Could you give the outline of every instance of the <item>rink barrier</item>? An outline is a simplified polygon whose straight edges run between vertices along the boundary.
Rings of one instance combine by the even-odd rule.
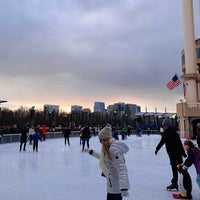
[[[16,142],[20,142],[20,135],[22,134],[17,133],[19,134],[4,134],[2,138],[0,135],[0,144],[11,143]],[[61,138],[63,137],[62,132],[47,132],[46,137],[46,139],[50,139]],[[78,137],[79,135],[79,131],[72,131],[72,132],[70,136],[71,137]]]
[[[15,142],[19,142],[20,140],[20,135],[22,134],[4,134],[2,138],[0,135],[0,144],[11,143]],[[63,137],[62,132],[47,132],[46,137],[46,139],[50,139],[61,138]],[[79,133],[81,132],[77,131],[72,131],[70,137],[79,137]],[[161,133],[157,130],[150,130],[149,134],[159,134]],[[136,135],[137,134],[135,130],[132,130],[130,134],[132,135]],[[148,134],[148,131],[147,130],[143,130],[142,132],[142,136],[144,134]],[[97,133],[96,134],[97,136]]]

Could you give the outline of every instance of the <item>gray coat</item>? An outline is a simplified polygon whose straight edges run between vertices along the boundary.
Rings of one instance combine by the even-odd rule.
[[[121,189],[126,189],[128,190],[130,186],[129,185],[128,172],[125,163],[124,154],[128,152],[129,149],[127,145],[124,143],[120,141],[114,140],[112,142],[109,150],[112,157],[112,161],[106,156],[104,157],[104,161],[108,171],[106,174],[107,184],[107,192],[109,193],[116,194],[121,192]],[[100,154],[94,151],[93,152],[93,156],[99,159],[100,158]]]

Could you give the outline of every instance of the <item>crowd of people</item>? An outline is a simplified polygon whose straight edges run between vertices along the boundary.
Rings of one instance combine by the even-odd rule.
[[[102,176],[105,176],[107,181],[107,200],[122,200],[122,198],[129,195],[128,191],[130,187],[129,183],[128,172],[125,162],[125,154],[128,152],[129,148],[124,141],[120,141],[119,135],[121,135],[121,140],[125,140],[130,134],[129,130],[125,128],[119,131],[117,128],[113,128],[108,124],[98,132],[98,137],[102,147],[100,153],[90,149],[90,145],[89,143],[91,136],[91,130],[88,124],[82,128],[79,133],[80,139],[80,145],[82,145],[82,152],[89,152],[89,154],[99,159],[102,172]],[[164,144],[168,155],[171,167],[172,175],[171,183],[165,188],[168,190],[178,190],[180,185],[178,176],[179,172],[184,177],[189,167],[194,164],[197,173],[196,180],[197,185],[200,187],[200,159],[199,138],[197,137],[197,146],[189,139],[185,140],[183,144],[176,128],[172,128],[170,119],[164,119],[162,123],[162,129],[160,142],[158,144],[155,149],[155,154],[156,156]],[[38,141],[45,141],[46,137],[46,126],[44,125],[40,128],[34,128],[34,126],[30,126],[29,129],[22,127],[20,141],[20,151],[26,151],[26,145],[28,139],[29,141],[29,145],[33,145],[33,151],[38,152]],[[192,185],[190,177],[184,179],[182,188],[180,188],[179,198],[188,199],[192,199]],[[64,145],[70,145],[70,139],[71,129],[66,125],[63,129],[62,134],[64,138]],[[199,123],[196,130],[200,132],[200,125]]]
[[[23,126],[21,129],[20,144],[20,149],[19,149],[21,152],[23,147],[23,151],[26,151],[26,146],[28,139],[29,141],[29,145],[33,145],[33,153],[34,151],[38,152],[38,142],[41,141],[45,141],[46,137],[46,126],[44,125],[42,125],[42,128],[36,127],[35,130],[33,125],[32,125],[28,128],[27,126]]]

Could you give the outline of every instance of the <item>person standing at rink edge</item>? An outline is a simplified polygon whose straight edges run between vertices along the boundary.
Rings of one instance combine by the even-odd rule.
[[[100,142],[102,145],[101,153],[99,153],[91,149],[92,150],[85,150],[88,151],[90,155],[92,155],[97,158],[100,159],[100,164],[102,171],[102,176],[105,176],[107,181],[107,200],[122,200],[122,197],[130,196],[129,195],[128,191],[130,187],[129,182],[127,167],[126,168],[124,154],[128,152],[129,150],[128,146],[124,142],[116,140],[112,137],[112,131],[110,125],[108,125],[102,129],[98,134]]]
[[[22,149],[22,145],[23,147],[23,151],[26,151],[27,135],[27,129],[24,125],[24,128],[23,126],[21,130],[20,143],[20,152]]]
[[[178,190],[178,170],[176,166],[182,164],[183,160],[182,155],[183,157],[187,157],[187,156],[184,150],[183,145],[178,134],[175,129],[171,126],[171,122],[170,119],[164,119],[162,123],[162,124],[164,131],[161,137],[161,139],[155,150],[155,154],[156,156],[161,147],[165,144],[166,150],[169,157],[171,167],[173,176],[171,180],[171,183],[168,187],[167,185],[167,190],[171,190],[175,189]]]

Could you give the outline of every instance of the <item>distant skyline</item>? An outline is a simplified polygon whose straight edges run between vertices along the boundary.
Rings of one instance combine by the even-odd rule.
[[[94,101],[105,102],[105,106],[120,102],[140,105],[142,111],[154,111],[156,106],[158,112],[164,112],[166,108],[168,112],[176,112],[176,104],[184,98],[182,85],[170,91],[166,86],[176,72],[181,75],[181,52],[184,47],[183,39],[182,0],[170,0],[166,1],[154,0],[145,1],[135,0],[100,0],[96,1],[90,0],[45,0],[41,1],[29,0],[8,0],[1,1],[0,14],[0,85],[0,99],[9,101],[0,106],[16,109],[22,106],[29,108],[35,106],[39,110],[45,104],[59,105],[67,110],[73,105],[80,105],[93,111]],[[195,37],[200,36],[200,11],[199,0],[193,0],[195,20]]]
[[[36,105],[38,106],[33,105],[29,105],[25,104],[27,105],[16,106],[4,103],[0,105],[2,106],[0,107],[4,108],[8,108],[12,110],[15,110],[20,108],[21,107],[25,108],[26,109],[31,109],[33,107],[37,110],[42,110],[44,109],[44,105],[46,105],[46,104]],[[81,105],[76,104],[76,105],[75,104],[68,106],[61,106],[57,104],[47,104],[49,105],[59,106],[59,110],[62,111],[67,112],[71,112],[71,108],[72,106],[82,106],[82,109],[87,109],[89,108],[93,113],[94,109],[94,102],[93,105],[90,107],[84,107]],[[163,112],[167,112],[171,113],[170,112],[166,106],[164,109],[165,110],[158,110],[158,107],[154,107],[153,110],[149,110],[147,106],[142,110],[141,108],[141,110],[141,112],[160,112],[165,113]],[[101,102],[104,103],[105,103],[105,108],[106,110],[109,105],[113,105],[117,103],[134,104],[138,106],[138,107],[142,108],[141,107],[142,106],[135,103],[130,103],[130,102],[128,103],[120,101],[121,102],[116,102],[106,105],[106,102]]]

